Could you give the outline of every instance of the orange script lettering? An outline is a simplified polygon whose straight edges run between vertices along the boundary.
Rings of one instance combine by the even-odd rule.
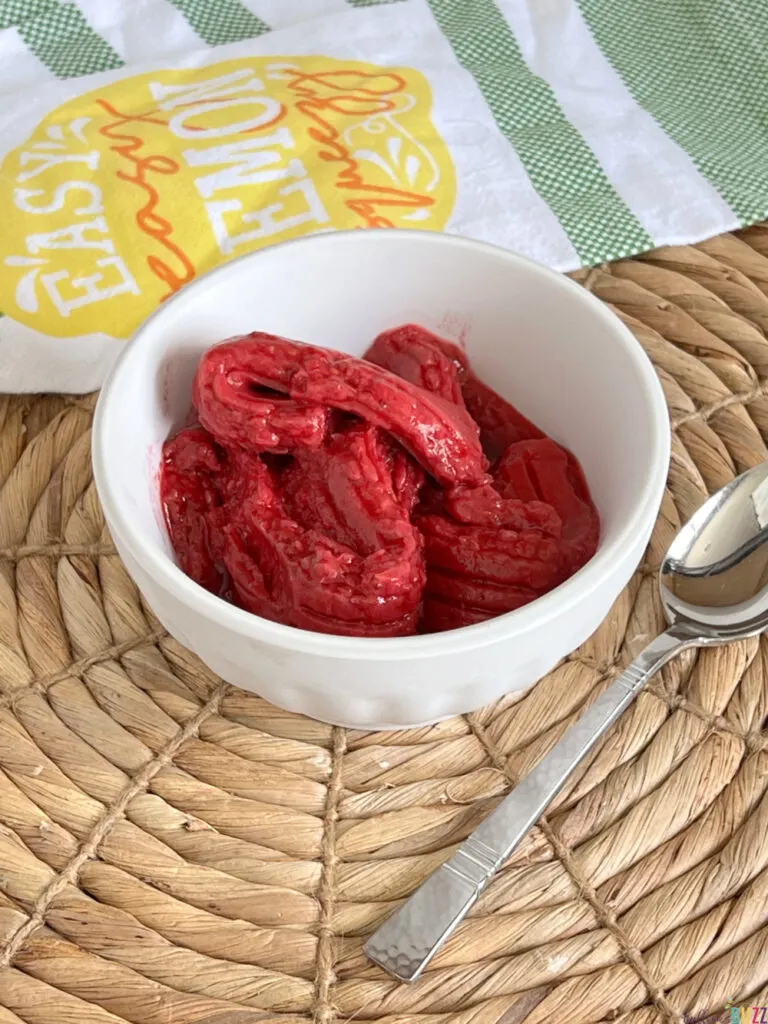
[[[365,181],[359,166],[328,117],[328,113],[365,117],[395,111],[396,103],[392,97],[406,89],[406,80],[394,72],[370,74],[359,71],[338,71],[303,73],[297,70],[288,80],[288,87],[298,98],[295,106],[311,123],[307,134],[322,146],[317,155],[322,160],[339,165],[335,181],[338,188],[360,192],[363,196],[347,199],[344,204],[369,227],[394,227],[393,222],[383,214],[387,207],[425,208],[435,204],[431,197],[394,186],[378,185]],[[358,85],[350,88],[349,77],[354,80],[369,79],[370,88]],[[379,91],[374,87],[376,82],[383,83]]]
[[[149,268],[169,289],[162,299],[167,298],[195,277],[195,267],[186,253],[172,240],[173,224],[156,211],[161,196],[150,180],[150,174],[172,175],[179,172],[180,165],[172,158],[158,154],[140,155],[145,143],[139,135],[121,133],[126,126],[143,124],[166,125],[165,121],[152,117],[151,113],[130,115],[122,113],[106,100],[98,99],[99,105],[116,120],[98,128],[99,132],[113,143],[110,148],[132,165],[131,171],[117,171],[117,177],[138,187],[146,194],[146,203],[137,211],[136,221],[140,230],[157,242],[178,261],[175,269],[159,256],[149,255],[146,260]]]

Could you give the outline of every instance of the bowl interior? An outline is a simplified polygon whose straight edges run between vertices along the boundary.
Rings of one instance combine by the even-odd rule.
[[[666,410],[651,365],[627,330],[593,297],[568,280],[503,250],[445,235],[384,231],[321,234],[245,256],[198,280],[158,310],[136,334],[103,392],[97,423],[97,464],[102,463],[100,485],[110,523],[128,544],[133,534],[168,560],[173,559],[157,498],[157,473],[162,442],[187,416],[196,361],[205,348],[233,334],[262,330],[360,355],[379,331],[413,320],[457,341],[466,348],[477,374],[554,438],[569,447],[581,461],[603,522],[601,552],[611,547],[641,509],[658,503],[667,454]]]

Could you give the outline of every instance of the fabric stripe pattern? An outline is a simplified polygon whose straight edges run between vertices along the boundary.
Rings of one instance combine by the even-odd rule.
[[[269,26],[254,14],[239,0],[169,0],[184,16],[194,30],[207,45],[214,46],[237,42],[261,35],[269,30]]]
[[[641,4],[617,4],[612,0],[579,0],[580,7],[601,49],[625,81],[637,101],[653,115],[672,138],[684,148],[745,225],[768,217],[768,163],[765,159],[765,97],[768,92],[768,53],[760,40],[766,40],[764,0],[675,0],[646,0]]]
[[[585,21],[576,0],[548,0],[523,4],[515,0],[497,0],[531,69],[550,85],[566,117],[578,130],[597,157],[613,186],[634,212],[650,236],[678,245],[719,233],[725,225],[736,228],[738,219],[708,179],[699,171],[690,156],[633,97],[629,89],[598,46]]]
[[[65,79],[118,68],[123,65],[123,61],[110,45],[89,26],[82,13],[74,2],[60,2],[56,0],[0,0],[0,29],[15,27],[27,47],[56,77]]]
[[[429,0],[430,8],[461,64],[472,74],[505,138],[514,146],[535,187],[556,214],[585,266],[608,261],[652,248],[654,242],[612,186],[593,153],[562,112],[549,85],[532,73],[523,59],[514,35],[494,0]]]

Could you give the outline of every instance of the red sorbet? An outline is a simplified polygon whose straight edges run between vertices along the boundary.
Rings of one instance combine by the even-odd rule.
[[[522,606],[566,580],[593,556],[599,540],[599,519],[578,462],[473,374],[464,351],[415,324],[382,333],[362,359],[258,332],[224,342],[202,355],[192,393],[197,422],[165,442],[160,482],[162,502],[174,550],[184,571],[203,587],[263,617],[308,630],[349,636],[384,637],[439,631],[477,623]]]

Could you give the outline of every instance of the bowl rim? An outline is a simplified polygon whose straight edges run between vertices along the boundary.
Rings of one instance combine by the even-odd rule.
[[[157,308],[135,331],[117,360],[101,390],[94,415],[92,441],[94,479],[110,530],[114,533],[118,548],[123,547],[162,589],[203,616],[232,631],[275,646],[308,654],[354,659],[401,660],[450,655],[512,638],[551,622],[593,594],[621,561],[621,554],[632,546],[638,535],[649,531],[660,504],[666,482],[671,443],[669,416],[664,393],[652,363],[628,327],[592,293],[564,275],[529,258],[499,246],[458,235],[421,230],[379,229],[327,231],[292,239],[235,257],[195,279]],[[408,242],[409,237],[433,246],[451,246],[469,253],[482,252],[544,278],[554,288],[570,293],[608,326],[628,353],[651,410],[652,450],[652,471],[643,488],[643,498],[610,544],[600,548],[589,562],[562,584],[527,605],[483,622],[439,633],[392,638],[349,637],[308,631],[268,620],[229,603],[201,587],[135,529],[114,496],[110,482],[112,470],[106,449],[107,426],[123,378],[143,344],[151,325],[169,309],[188,300],[191,291],[210,286],[236,263],[255,261],[272,250],[297,246],[367,244],[386,239]]]

